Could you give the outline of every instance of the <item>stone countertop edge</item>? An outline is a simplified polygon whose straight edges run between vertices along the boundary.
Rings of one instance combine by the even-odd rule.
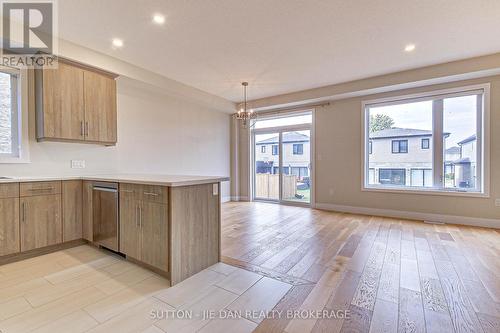
[[[126,183],[150,185],[155,185],[173,187],[197,185],[221,182],[230,180],[230,177],[216,176],[198,176],[176,175],[118,175],[95,175],[73,176],[38,176],[18,177],[14,176],[7,179],[0,179],[0,184],[12,183],[35,182],[73,180],[82,180]]]

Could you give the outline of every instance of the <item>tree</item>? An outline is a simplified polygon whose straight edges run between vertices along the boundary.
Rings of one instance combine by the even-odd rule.
[[[375,115],[370,115],[370,131],[371,133],[383,130],[392,128],[395,123],[393,119],[390,116],[382,114],[377,114],[374,116]]]

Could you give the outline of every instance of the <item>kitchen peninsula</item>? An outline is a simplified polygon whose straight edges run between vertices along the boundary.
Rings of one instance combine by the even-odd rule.
[[[183,176],[177,175],[97,175],[80,177],[19,177],[0,180],[0,233],[2,237],[0,245],[0,264],[59,250],[63,248],[79,245],[85,242],[110,249],[133,261],[169,278],[171,286],[218,262],[220,257],[220,182],[227,181],[228,177]],[[115,237],[116,247],[107,247],[104,239]],[[106,220],[106,224],[99,224],[99,220]]]

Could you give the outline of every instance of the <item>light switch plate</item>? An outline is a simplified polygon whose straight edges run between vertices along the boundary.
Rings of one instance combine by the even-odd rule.
[[[71,160],[71,168],[76,169],[80,169],[85,168],[85,160]]]
[[[214,196],[218,195],[218,184],[213,184],[213,194]]]

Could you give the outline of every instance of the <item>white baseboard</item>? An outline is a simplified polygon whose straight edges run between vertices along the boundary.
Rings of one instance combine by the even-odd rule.
[[[250,197],[244,196],[232,196],[230,201],[236,202],[241,201],[250,201],[249,198]]]
[[[450,224],[455,224],[494,228],[500,229],[500,219],[492,219],[472,217],[459,216],[440,214],[415,212],[385,209],[340,205],[325,203],[316,203],[314,208],[325,210],[343,212],[356,214],[381,216],[417,220],[436,222],[440,222]]]

